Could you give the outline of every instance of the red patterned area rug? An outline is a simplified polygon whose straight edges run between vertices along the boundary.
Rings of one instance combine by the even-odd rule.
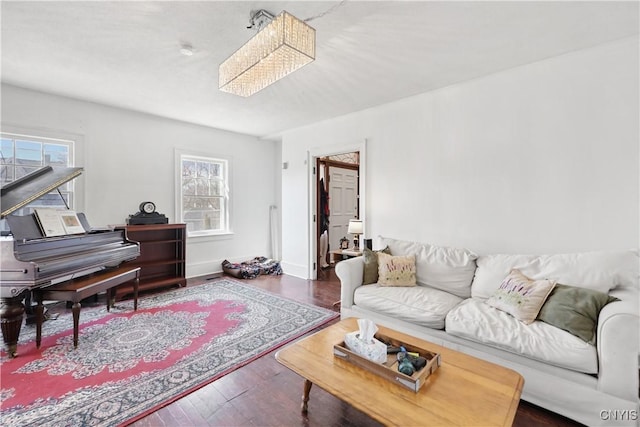
[[[3,352],[0,367],[0,419],[3,426],[112,426],[130,423],[244,365],[282,345],[336,318],[338,313],[310,305],[296,302],[229,279],[221,279],[199,286],[189,287],[139,299],[138,311],[134,312],[132,301],[122,301],[108,312],[105,307],[82,308],[78,349],[74,350],[71,313],[44,323],[41,349],[35,349],[35,326],[23,326],[16,359],[11,359]]]

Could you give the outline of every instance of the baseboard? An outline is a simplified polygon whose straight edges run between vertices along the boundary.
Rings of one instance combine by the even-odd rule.
[[[210,275],[215,274],[222,274],[222,262],[225,260],[223,259],[204,262],[187,264],[186,269],[186,277],[191,278]],[[250,260],[254,258],[253,256],[243,256],[245,257],[228,258],[227,261],[234,263],[238,263]]]
[[[284,273],[288,275],[300,278],[305,280],[309,279],[308,274],[307,267],[306,265],[294,264],[283,261],[281,263],[281,267]]]

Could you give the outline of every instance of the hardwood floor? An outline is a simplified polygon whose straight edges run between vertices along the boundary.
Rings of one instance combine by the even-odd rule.
[[[380,425],[363,413],[344,403],[318,387],[313,387],[310,395],[308,415],[302,415],[300,408],[303,385],[303,379],[277,362],[272,352],[139,420],[131,425],[138,427],[151,426],[306,426],[375,426]],[[332,270],[326,270],[322,280],[309,281],[285,275],[279,276],[264,276],[243,282],[295,300],[339,311],[333,304],[339,299],[340,285]],[[521,400],[514,422],[514,426],[579,426],[579,424]],[[207,282],[208,277],[188,279],[188,286],[195,286]]]

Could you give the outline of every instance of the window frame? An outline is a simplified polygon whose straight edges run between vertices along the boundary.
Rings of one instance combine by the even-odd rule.
[[[176,205],[175,214],[178,222],[187,224],[187,237],[200,239],[205,238],[212,238],[214,239],[227,238],[233,235],[232,226],[232,204],[233,194],[231,176],[232,163],[231,158],[223,156],[216,156],[209,153],[196,152],[187,150],[175,149],[175,175],[176,179],[175,194]],[[188,160],[201,161],[213,163],[223,163],[223,168],[222,179],[224,188],[223,205],[224,225],[222,229],[212,229],[193,231],[188,228],[189,221],[185,220],[184,216],[183,203],[184,196],[183,191],[183,185],[182,166],[183,160]]]
[[[42,156],[38,168],[48,165],[45,161],[45,144],[58,145],[66,146],[68,150],[68,157],[66,167],[75,167],[78,155],[78,146],[82,138],[76,135],[59,135],[54,132],[49,132],[13,129],[9,126],[3,126],[3,130],[0,133],[0,138],[13,140],[13,179],[10,183],[16,179],[16,170],[17,164],[15,163],[16,141],[34,142],[40,144],[40,148]],[[72,180],[67,183],[68,187],[64,190],[60,190],[62,194],[67,196],[68,206],[70,210],[77,210],[81,208],[84,201],[82,195],[82,186],[77,183],[76,180]],[[61,200],[59,205],[53,205],[50,207],[66,209],[65,202]],[[25,213],[24,209],[29,210],[33,208],[31,203],[17,211]]]

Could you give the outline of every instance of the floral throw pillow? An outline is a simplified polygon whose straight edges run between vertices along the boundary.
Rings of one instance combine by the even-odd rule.
[[[513,269],[490,298],[486,300],[486,304],[498,309],[506,312],[526,324],[531,324],[536,318],[541,308],[549,295],[555,286],[555,282],[551,280],[533,280],[529,278],[516,269]]]
[[[381,286],[416,286],[416,264],[415,255],[407,256],[394,256],[381,252],[378,255],[378,284]]]

